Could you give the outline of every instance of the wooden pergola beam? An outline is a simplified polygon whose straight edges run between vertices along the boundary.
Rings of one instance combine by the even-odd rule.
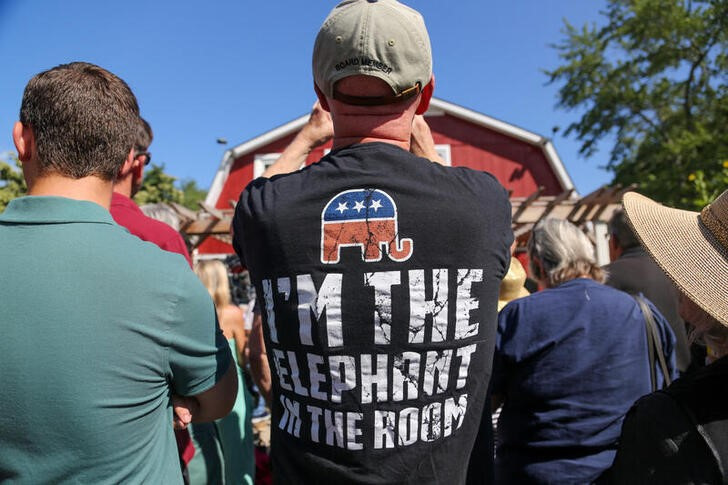
[[[522,202],[518,206],[516,210],[512,215],[512,221],[519,221],[520,217],[527,208],[540,196],[544,189],[544,186],[540,186]]]
[[[200,220],[193,221],[188,225],[186,226],[183,232],[187,235],[196,235],[194,236],[208,235],[229,234],[230,230],[230,220],[208,219],[202,219]]]

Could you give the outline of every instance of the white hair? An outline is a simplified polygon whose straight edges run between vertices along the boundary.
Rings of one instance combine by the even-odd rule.
[[[144,214],[151,218],[162,222],[172,227],[177,231],[179,231],[180,223],[180,218],[173,208],[163,203],[155,203],[153,204],[143,204],[140,208]]]
[[[529,259],[531,260],[531,271],[537,278],[546,280],[549,287],[554,287],[567,281],[580,277],[588,277],[602,283],[605,278],[604,272],[599,266],[596,261],[593,247],[590,240],[578,227],[566,220],[552,218],[540,221],[533,229],[528,244]],[[533,264],[534,260],[538,261],[543,269],[545,275]]]

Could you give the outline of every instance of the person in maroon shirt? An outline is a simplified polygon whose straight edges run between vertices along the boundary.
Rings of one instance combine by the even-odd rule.
[[[137,129],[137,140],[135,144],[135,156],[132,162],[125,162],[120,171],[114,184],[110,213],[117,224],[124,227],[142,240],[152,242],[164,250],[180,254],[187,260],[188,264],[192,267],[192,262],[186,245],[180,234],[168,225],[146,216],[131,198],[138,191],[142,184],[144,167],[150,162],[151,158],[148,148],[151,143],[153,136],[151,128],[147,121],[140,117]],[[186,466],[192,459],[195,453],[195,449],[188,429],[176,429],[175,433],[184,476],[186,477]]]
[[[186,246],[180,234],[167,224],[146,216],[131,198],[138,191],[142,184],[144,167],[150,163],[151,155],[147,150],[151,143],[153,135],[150,126],[144,119],[140,118],[135,149],[135,159],[130,163],[125,163],[122,167],[115,183],[110,212],[114,220],[120,225],[126,228],[133,234],[143,240],[155,243],[162,249],[180,254],[192,265],[191,259]]]

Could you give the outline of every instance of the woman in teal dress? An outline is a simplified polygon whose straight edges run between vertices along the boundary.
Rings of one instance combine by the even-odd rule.
[[[195,267],[195,272],[208,290],[215,304],[221,330],[227,339],[238,368],[238,396],[231,412],[225,417],[215,422],[224,459],[225,485],[247,484],[252,485],[254,481],[255,466],[253,437],[251,420],[252,398],[241,376],[245,365],[245,353],[246,337],[242,310],[231,302],[230,290],[226,267],[221,261],[215,260],[199,261]]]

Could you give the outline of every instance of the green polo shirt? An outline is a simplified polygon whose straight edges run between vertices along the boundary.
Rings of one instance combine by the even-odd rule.
[[[132,235],[113,221],[108,211],[97,204],[57,197],[25,197],[12,201],[0,217],[0,482],[35,483],[180,483],[182,479],[172,426],[171,394],[196,395],[212,387],[224,374],[231,360],[229,348],[217,324],[213,302],[182,256],[164,251]]]

